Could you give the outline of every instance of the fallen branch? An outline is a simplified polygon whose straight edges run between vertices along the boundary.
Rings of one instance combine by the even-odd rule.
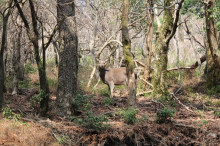
[[[138,96],[144,94],[150,93],[154,91],[152,90],[150,91],[146,91],[138,93],[135,95]]]
[[[181,102],[175,95],[176,94],[172,93],[170,94],[177,100],[180,105],[181,105],[187,110],[193,113],[195,112],[193,111],[188,107]]]
[[[159,104],[163,107],[165,107],[165,105],[160,102],[153,100],[149,100],[157,104]]]
[[[139,78],[143,81],[144,81],[144,82],[152,87],[153,87],[153,85],[144,79],[143,78]]]
[[[184,69],[196,69],[192,67],[180,67],[179,69],[183,70]],[[167,71],[171,71],[178,70],[178,68],[169,68],[171,69],[167,69]]]
[[[139,65],[143,67],[145,67],[144,63],[141,62],[137,60],[134,61]]]
[[[178,69],[196,69],[199,65],[198,61],[197,60],[194,64],[189,67],[181,67]],[[204,54],[200,59],[201,64],[206,61],[206,57]],[[167,69],[167,71],[179,70],[177,69],[179,68],[170,68],[172,69]]]

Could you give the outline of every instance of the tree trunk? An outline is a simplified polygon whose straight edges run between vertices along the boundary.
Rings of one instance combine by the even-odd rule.
[[[40,37],[39,36],[39,32],[38,27],[39,27],[38,23],[37,16],[35,9],[34,4],[32,0],[29,0],[30,10],[31,13],[32,27],[33,30],[31,30],[28,22],[24,14],[20,5],[17,0],[14,0],[15,3],[21,17],[24,23],[25,29],[26,27],[27,34],[30,40],[33,45],[34,49],[34,55],[37,65],[39,74],[40,86],[41,93],[40,110],[40,114],[43,116],[45,116],[48,110],[49,92],[49,88],[47,80],[46,71],[46,62],[45,53],[46,49],[44,46],[44,41],[42,41],[42,46],[43,51],[44,55],[43,54],[43,59],[40,58],[39,49],[40,48],[39,45],[38,41]],[[42,33],[42,40],[44,39],[43,36],[44,37]],[[49,45],[48,43],[47,45]]]
[[[122,41],[124,52],[124,59],[126,66],[127,70],[128,82],[128,105],[130,106],[134,106],[136,103],[136,81],[134,73],[134,65],[133,56],[131,52],[131,41],[129,36],[128,25],[128,19],[130,4],[129,0],[123,0],[122,20]]]
[[[144,76],[145,80],[146,80],[150,81],[151,79],[150,75],[151,71],[151,61],[152,49],[153,33],[154,25],[153,27],[154,19],[153,0],[147,0],[147,10],[148,20],[147,25],[146,42],[146,50],[145,67]]]
[[[37,16],[34,5],[32,0],[29,0],[30,7],[31,11],[32,24],[33,28],[34,36],[31,36],[31,41],[34,47],[34,54],[38,69],[40,82],[41,97],[40,106],[40,114],[43,116],[45,116],[48,110],[49,93],[49,88],[47,80],[46,71],[46,58],[45,54],[46,48],[44,48],[44,41],[42,41],[43,59],[40,58],[40,49],[38,41],[39,39],[39,34],[38,25]],[[44,38],[41,39],[44,40]],[[43,33],[42,36],[43,38]],[[31,35],[30,33],[29,35]]]
[[[13,49],[13,59],[12,57],[13,69],[14,74],[13,83],[13,91],[12,93],[13,95],[18,93],[18,86],[20,65],[21,64],[20,61],[21,57],[20,53],[21,45],[21,39],[22,29],[21,25],[18,29],[18,32],[15,33],[15,37]]]
[[[177,8],[175,12],[175,18],[174,20],[173,13],[174,6],[170,6],[174,3],[174,0],[165,0],[164,3],[164,12],[163,16],[164,20],[163,25],[160,26],[157,31],[156,37],[156,41],[154,50],[155,55],[154,68],[154,76],[153,85],[154,89],[153,93],[156,95],[161,96],[166,96],[168,95],[167,76],[167,67],[168,57],[169,43],[176,31],[178,25],[177,25],[179,18],[179,13],[182,6],[183,0],[180,1]]]
[[[205,16],[206,24],[207,42],[207,72],[206,76],[207,82],[207,86],[210,88],[217,85],[219,80],[220,80],[220,68],[219,63],[217,58],[218,58],[217,52],[218,46],[218,33],[216,25],[216,20],[212,17],[211,16],[213,12],[212,11],[212,10],[215,6],[215,0],[205,0]]]
[[[59,66],[58,81],[58,85],[57,106],[58,112],[57,110],[58,115],[67,117],[71,115],[72,113],[72,103],[73,99],[76,94],[77,86],[78,61],[78,54],[77,50],[78,48],[77,31],[76,27],[75,10],[75,3],[71,0],[57,0],[58,16],[58,22],[64,19],[65,19],[59,31],[60,58]]]
[[[3,90],[5,87],[5,77],[4,60],[4,52],[6,49],[7,31],[7,27],[8,19],[11,13],[11,8],[12,2],[11,0],[7,0],[7,2],[6,6],[7,10],[3,13],[3,25],[1,45],[0,56],[0,110],[4,104],[4,98],[3,94],[4,90]]]

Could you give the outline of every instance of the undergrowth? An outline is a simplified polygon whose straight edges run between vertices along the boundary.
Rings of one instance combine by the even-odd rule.
[[[125,123],[130,124],[135,124],[137,121],[136,114],[137,116],[138,110],[134,108],[128,108],[130,109],[125,110],[127,109],[117,109],[117,114],[118,114],[124,119]]]
[[[20,119],[21,115],[19,114],[14,113],[12,109],[8,107],[3,107],[2,110],[3,117],[7,119],[13,119],[17,121]]]
[[[25,65],[25,73],[27,74],[31,74],[36,73],[37,70],[32,64],[28,63],[26,64]]]
[[[80,125],[89,129],[93,129],[94,130],[99,131],[103,130],[108,127],[108,125],[103,123],[108,121],[108,120],[105,115],[100,115],[96,116],[91,110],[91,106],[92,106],[91,102],[92,96],[87,97],[83,95],[79,94],[77,94],[73,101],[73,105],[74,113],[77,114],[81,112],[85,113],[84,114],[82,118],[78,118],[77,116],[73,116],[69,119],[72,121]]]
[[[171,109],[167,107],[164,107],[164,108],[157,111],[156,117],[157,123],[166,123],[170,121],[173,116],[174,118],[174,115],[176,111],[175,109]]]

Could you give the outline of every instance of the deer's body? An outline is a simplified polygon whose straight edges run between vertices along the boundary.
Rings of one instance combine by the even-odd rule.
[[[103,68],[105,67],[99,66],[100,78],[102,79],[103,83],[107,84],[109,88],[110,92],[110,96],[111,98],[113,97],[113,93],[114,85],[126,85],[128,81],[128,79],[126,73],[126,67],[117,68],[107,69]]]

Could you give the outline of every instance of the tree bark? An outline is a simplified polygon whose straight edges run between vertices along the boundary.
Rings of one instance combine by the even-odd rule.
[[[124,53],[124,59],[126,66],[127,70],[128,82],[128,105],[131,106],[135,106],[136,102],[136,81],[134,71],[134,65],[133,56],[131,52],[131,41],[129,36],[128,23],[128,18],[130,5],[130,1],[128,0],[123,0],[122,20],[122,41]]]
[[[21,59],[21,54],[20,56],[21,48],[21,40],[22,28],[21,26],[17,28],[18,32],[15,33],[15,37],[13,49],[13,56],[12,60],[13,64],[13,70],[14,74],[13,81],[13,90],[12,95],[16,95],[18,92],[18,88],[19,74],[21,67],[20,69],[21,64],[20,66],[21,62],[20,63]]]
[[[8,10],[4,11],[3,16],[3,22],[2,20],[3,24],[2,37],[1,42],[2,40],[1,44],[0,57],[0,110],[4,104],[4,98],[3,94],[4,90],[3,90],[5,87],[5,77],[4,60],[4,52],[6,49],[7,43],[6,45],[7,35],[7,27],[8,19],[11,13],[11,10],[12,0],[7,0],[6,9]]]
[[[151,77],[150,78],[151,68],[151,61],[152,49],[153,33],[154,25],[153,27],[154,21],[154,19],[153,0],[147,0],[147,10],[148,20],[147,25],[146,42],[146,52],[145,65],[144,76],[145,80],[150,81]]]
[[[153,93],[158,96],[166,96],[168,95],[167,76],[167,69],[168,57],[169,43],[171,39],[174,35],[176,31],[179,17],[179,13],[182,6],[183,0],[180,1],[177,9],[175,12],[175,20],[173,14],[173,10],[174,6],[171,7],[172,3],[173,5],[174,0],[165,0],[164,3],[164,16],[163,14],[164,20],[163,25],[160,26],[157,31],[156,38],[155,49],[154,47],[155,58],[156,58],[154,62],[154,76],[153,85],[154,89]]]
[[[58,78],[58,87],[57,92],[58,90],[57,99],[57,114],[61,116],[67,117],[71,116],[73,111],[72,108],[72,102],[76,94],[77,88],[77,84],[78,62],[78,45],[77,32],[75,14],[75,3],[71,0],[57,0],[58,18],[58,22],[64,19],[64,21],[59,31],[59,35],[60,55],[59,69]]]
[[[207,75],[206,73],[207,85],[210,89],[211,88],[214,86],[217,86],[218,82],[220,79],[220,67],[219,65],[217,51],[219,43],[218,40],[218,33],[216,25],[216,20],[213,18],[211,16],[213,12],[212,11],[215,5],[215,0],[205,0],[204,5],[205,3],[205,14],[206,26],[207,44],[207,60],[206,58],[207,64]]]

